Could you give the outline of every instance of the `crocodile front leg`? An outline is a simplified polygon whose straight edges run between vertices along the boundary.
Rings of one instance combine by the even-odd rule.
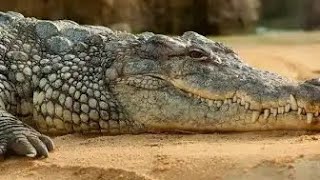
[[[18,155],[23,155],[30,157],[40,156],[48,157],[48,151],[54,150],[54,145],[52,141],[49,137],[42,134],[38,132],[34,129],[28,125],[19,120],[19,119],[8,112],[10,97],[12,100],[12,91],[9,91],[5,88],[9,85],[11,90],[13,87],[2,78],[0,81],[0,156],[3,156],[8,153],[14,153]]]
[[[53,143],[49,137],[41,134],[35,130],[31,127],[25,124],[7,112],[3,110],[0,113],[0,156],[4,156],[7,152],[12,151],[19,155],[24,155],[30,157],[40,156],[48,157],[48,151],[52,151],[54,147]]]

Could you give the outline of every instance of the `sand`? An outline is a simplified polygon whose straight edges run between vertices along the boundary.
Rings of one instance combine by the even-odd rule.
[[[77,135],[68,135],[53,138],[56,144],[56,150],[50,154],[49,158],[36,160],[19,157],[10,157],[0,163],[0,179],[44,179],[48,180],[63,179],[77,179],[96,180],[113,179],[117,180],[160,179],[166,180],[175,179],[191,180],[196,179],[224,179],[228,180],[237,179],[243,180],[260,179],[272,179],[277,180],[290,179],[320,179],[320,134],[313,132],[276,131],[278,132],[252,132],[246,133],[177,135],[167,134],[156,135],[152,134],[138,135],[105,136],[101,137]],[[298,44],[286,43],[282,44],[274,43],[237,43],[231,44],[240,55],[250,64],[260,68],[277,72],[285,76],[301,80],[319,76],[320,64],[320,43],[304,43]]]

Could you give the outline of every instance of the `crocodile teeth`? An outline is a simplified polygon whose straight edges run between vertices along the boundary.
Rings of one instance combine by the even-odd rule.
[[[228,104],[228,102],[226,98],[223,102],[223,104]]]
[[[271,108],[271,112],[275,118],[277,115],[277,108]]]
[[[218,108],[220,108],[222,105],[222,101],[215,101],[215,103],[216,103]]]
[[[244,106],[246,103],[243,99],[242,99],[240,103],[240,105]]]
[[[254,123],[259,119],[260,112],[257,111],[253,111],[252,116],[251,122]]]
[[[250,107],[250,103],[246,102],[245,104],[245,108],[247,111]]]
[[[236,103],[237,101],[237,97],[235,95],[232,100],[233,103]]]
[[[297,102],[293,95],[290,95],[290,99],[291,109],[295,111],[299,109],[298,108]]]
[[[300,115],[302,114],[302,108],[298,107],[298,109],[297,114]]]
[[[307,113],[307,123],[310,124],[312,123],[313,117],[313,113]]]
[[[278,107],[278,113],[280,114],[284,114],[285,109],[283,108],[285,107]]]
[[[223,104],[230,104],[228,99],[224,99],[226,100],[223,100]]]
[[[214,102],[213,100],[207,100],[207,102],[209,106],[213,106]]]
[[[269,109],[265,109],[264,112],[264,116],[262,117],[266,120],[269,116],[270,114],[270,110]]]
[[[291,108],[290,104],[287,104],[285,107],[285,112],[288,113],[289,112]]]

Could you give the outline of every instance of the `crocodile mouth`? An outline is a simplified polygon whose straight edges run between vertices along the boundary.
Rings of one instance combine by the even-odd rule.
[[[260,119],[263,119],[264,121],[268,120],[271,115],[276,118],[279,116],[284,116],[294,114],[301,119],[305,119],[307,124],[315,124],[320,123],[320,115],[319,111],[313,112],[309,112],[303,107],[299,106],[295,97],[291,93],[288,99],[283,104],[279,105],[278,102],[274,103],[270,105],[263,107],[263,102],[257,102],[250,100],[236,91],[234,92],[225,92],[225,94],[216,94],[212,92],[204,90],[194,89],[188,88],[184,82],[180,80],[173,80],[169,81],[177,88],[181,90],[187,96],[193,99],[196,99],[209,106],[213,106],[219,109],[223,106],[229,106],[233,104],[237,104],[245,109],[247,113],[252,114],[251,122],[254,123]],[[260,104],[258,108],[257,103]]]
[[[210,90],[198,88],[192,88],[182,80],[178,79],[169,79],[170,83],[175,87],[189,94],[194,95],[193,97],[199,98],[199,97],[204,99],[211,100],[219,100],[232,99],[235,93],[235,91],[231,92],[226,91],[222,93],[217,93]]]
[[[291,94],[283,104],[279,105],[278,102],[274,102],[273,105],[269,105],[264,107],[262,104],[264,102],[256,102],[245,97],[241,95],[236,91],[235,92],[215,93],[208,90],[202,89],[195,89],[191,88],[183,81],[179,79],[171,79],[164,77],[156,75],[137,75],[126,78],[119,79],[118,81],[134,87],[146,89],[151,90],[157,90],[164,87],[168,87],[168,83],[173,87],[179,90],[183,96],[189,99],[195,100],[204,105],[217,108],[218,110],[224,107],[228,108],[226,107],[236,104],[240,107],[244,108],[247,113],[252,115],[250,121],[254,123],[261,119],[266,121],[272,116],[276,118],[279,116],[283,116],[291,114],[295,114],[298,118],[302,119],[306,119],[307,124],[311,124],[320,123],[320,117],[319,112],[307,112],[305,108],[298,106],[297,99]]]

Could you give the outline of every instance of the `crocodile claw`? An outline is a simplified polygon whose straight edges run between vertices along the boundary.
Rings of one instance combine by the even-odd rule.
[[[48,157],[48,153],[54,149],[54,145],[52,140],[47,136],[43,135],[42,134],[33,132],[33,130],[27,131],[30,130],[25,128],[23,132],[19,131],[20,132],[16,134],[13,132],[10,134],[3,137],[0,136],[0,156],[4,156],[9,153],[11,154],[11,153],[23,156],[32,157]]]

